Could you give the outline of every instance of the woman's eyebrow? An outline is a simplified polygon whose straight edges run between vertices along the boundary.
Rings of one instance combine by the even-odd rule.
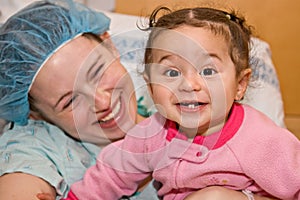
[[[98,55],[95,59],[94,61],[89,68],[89,70],[87,71],[86,78],[87,76],[88,80],[90,80],[96,75],[94,74],[91,75],[92,72],[95,67],[98,66],[97,64],[99,60],[102,56],[103,55]]]

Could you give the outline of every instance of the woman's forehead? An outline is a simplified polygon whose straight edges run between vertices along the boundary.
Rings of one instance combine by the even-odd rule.
[[[56,52],[51,57],[45,64],[45,65],[41,71],[47,71],[47,73],[54,73],[52,74],[58,73],[69,72],[65,74],[67,77],[70,73],[79,71],[82,73],[87,68],[93,63],[101,57],[110,60],[112,59],[112,56],[106,48],[98,42],[94,40],[87,38],[83,36],[79,36],[81,37],[76,38],[61,48]]]

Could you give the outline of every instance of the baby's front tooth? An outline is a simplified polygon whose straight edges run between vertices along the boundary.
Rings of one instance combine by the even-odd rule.
[[[189,108],[193,109],[195,107],[194,104],[189,104],[188,107]]]

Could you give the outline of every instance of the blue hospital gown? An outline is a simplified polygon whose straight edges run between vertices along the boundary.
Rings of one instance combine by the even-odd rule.
[[[101,151],[98,147],[92,144],[84,143],[76,141],[65,135],[65,133],[58,128],[42,121],[36,121],[30,120],[28,126],[16,126],[11,130],[4,132],[0,139],[0,176],[6,173],[21,172],[31,174],[41,178],[45,180],[54,187],[59,195],[57,199],[62,196],[66,195],[69,190],[71,184],[82,178],[87,168],[95,163],[96,156]],[[139,195],[132,198],[133,199],[157,199],[155,190],[150,183],[148,187]]]

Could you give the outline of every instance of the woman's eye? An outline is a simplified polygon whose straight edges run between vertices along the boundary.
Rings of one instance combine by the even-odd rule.
[[[100,73],[101,71],[104,67],[104,63],[103,63],[101,64],[100,64],[94,72],[91,77],[91,80],[94,80],[99,81],[99,76],[103,73]]]
[[[204,69],[200,72],[201,77],[202,76],[211,76],[217,73],[217,71],[215,69],[211,68],[206,68]]]
[[[165,73],[166,76],[172,77],[176,77],[180,75],[180,72],[176,70],[172,70],[171,68],[171,70],[167,70]]]
[[[72,103],[76,100],[77,96],[72,96],[72,98],[71,98],[67,101],[63,107],[63,109],[65,109],[72,105]]]

